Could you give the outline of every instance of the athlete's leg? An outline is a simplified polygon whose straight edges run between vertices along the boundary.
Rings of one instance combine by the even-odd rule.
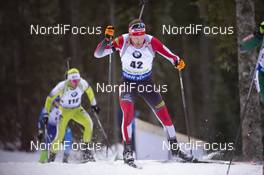
[[[55,125],[56,126],[48,124],[47,129],[47,134],[46,138],[47,136],[47,141],[48,143],[52,143],[55,138],[57,134],[57,126]]]
[[[52,141],[51,149],[51,153],[56,153],[58,152],[60,143],[63,141],[65,133],[65,131],[67,127],[69,121],[72,117],[76,111],[74,110],[76,109],[68,109],[62,108],[62,116],[63,116],[60,121],[57,125],[57,133],[55,138],[53,142]]]
[[[120,103],[120,107],[122,111],[122,123],[121,128],[123,140],[124,142],[128,143],[131,141],[132,137],[132,121],[134,117],[134,97],[133,93],[129,92],[121,92],[120,95],[119,99]]]
[[[91,141],[93,129],[93,123],[88,113],[81,107],[79,107],[77,112],[75,114],[73,118],[73,120],[83,126],[84,129],[83,134],[83,142],[87,143]]]
[[[128,164],[132,163],[134,160],[133,156],[132,143],[131,138],[132,140],[132,123],[134,116],[134,96],[135,92],[131,91],[133,92],[120,92],[119,100],[120,102],[120,107],[122,111],[122,123],[121,128],[124,145],[123,158],[124,162]]]
[[[81,125],[82,125],[84,129],[83,134],[83,140],[84,144],[81,148],[83,152],[82,159],[83,157],[83,163],[90,161],[95,161],[92,151],[89,146],[89,142],[91,141],[93,128],[93,123],[88,113],[81,107],[77,109],[79,110],[78,111],[75,115],[73,119],[75,121]]]
[[[157,118],[163,126],[166,131],[167,131],[168,137],[170,139],[174,139],[176,138],[176,134],[175,129],[172,122],[166,106],[165,103],[162,98],[160,93],[156,90],[158,89],[154,89],[154,83],[150,80],[149,80],[142,84],[143,85],[146,87],[147,87],[148,84],[148,91],[145,91],[139,94],[146,102],[151,108],[155,114]],[[146,90],[146,88],[144,89]]]
[[[68,127],[66,130],[64,140],[64,148],[65,148],[63,157],[63,161],[64,163],[68,163],[68,159],[70,154],[72,141],[72,133],[70,128]]]
[[[171,152],[173,156],[178,156],[184,160],[186,161],[193,162],[198,160],[194,159],[192,155],[189,155],[185,153],[182,151],[181,150],[178,144],[176,136],[176,132],[170,117],[166,106],[159,92],[154,90],[154,87],[153,90],[148,92],[139,93],[139,94],[149,105],[156,115],[156,116],[159,120],[165,129],[167,131],[169,144],[171,145]],[[154,86],[154,85],[151,80],[144,82],[144,86],[150,85]]]
[[[66,130],[65,134],[64,141],[66,145],[65,146],[64,154],[65,154],[69,155],[71,150],[72,138],[72,132],[70,128],[68,127]]]
[[[56,135],[56,126],[54,126],[49,124],[46,126],[45,127],[46,132],[44,136],[45,142],[46,146],[45,144],[46,149],[45,150],[41,150],[41,152],[39,162],[42,163],[46,163],[48,160],[48,153],[49,147],[48,149],[49,144],[53,141]]]
[[[258,77],[260,92],[260,99],[262,104],[264,104],[264,72],[260,71],[258,71]]]

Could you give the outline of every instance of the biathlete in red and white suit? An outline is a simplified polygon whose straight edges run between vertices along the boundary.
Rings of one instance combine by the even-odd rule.
[[[151,77],[153,61],[156,53],[158,53],[171,62],[177,69],[182,70],[185,66],[184,61],[174,54],[156,38],[145,33],[145,25],[141,20],[135,19],[129,25],[129,34],[124,34],[118,37],[111,42],[109,38],[113,36],[114,32],[114,28],[112,26],[108,26],[105,31],[105,39],[99,43],[94,53],[95,58],[100,58],[108,55],[115,51],[118,51],[121,58],[122,66],[122,75],[123,83],[135,87],[130,89],[132,91],[120,92],[120,106],[123,113],[122,130],[122,134],[124,142],[124,152],[123,154],[125,163],[129,164],[134,162],[133,154],[131,145],[132,129],[131,125],[134,115],[134,107],[135,97],[138,96],[142,97],[154,112],[157,118],[166,130],[167,132],[169,143],[175,148],[175,144],[177,144],[176,133],[166,106],[159,92],[154,90],[154,84]],[[192,156],[185,153],[178,148],[180,147],[176,145],[177,149],[171,149],[173,155],[178,156],[186,161],[190,161],[191,162],[195,160]],[[145,91],[141,88],[144,87]],[[140,87],[140,92],[138,87]]]

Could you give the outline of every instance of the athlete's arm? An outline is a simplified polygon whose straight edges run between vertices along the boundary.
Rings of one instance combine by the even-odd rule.
[[[123,36],[119,36],[110,43],[108,38],[106,38],[101,42],[98,44],[96,49],[94,53],[94,57],[99,58],[101,58],[110,54],[117,50],[121,50],[122,47],[124,42]]]
[[[173,54],[167,47],[160,42],[157,38],[153,37],[151,40],[151,45],[154,51],[157,52],[172,63],[174,65],[176,65],[180,59],[177,55]]]
[[[44,126],[45,127],[44,123],[45,125],[44,120],[44,118],[45,110],[43,107],[39,116],[38,124],[38,128],[39,130],[43,130]]]
[[[83,90],[86,94],[90,102],[91,106],[93,106],[97,105],[97,104],[94,93],[92,88],[88,83],[86,80],[82,79],[81,79],[80,83],[81,83]]]
[[[100,108],[97,105],[96,99],[92,88],[85,80],[81,80],[82,85],[86,94],[89,99],[91,106],[91,111],[92,111],[98,114],[100,112]]]
[[[85,91],[89,99],[91,106],[93,106],[97,105],[97,104],[94,94],[93,90],[91,86],[89,86]]]
[[[61,94],[65,85],[65,81],[64,81],[62,82],[61,82],[53,89],[52,90],[50,93],[47,97],[45,103],[44,109],[46,113],[49,113],[51,109],[52,103],[55,99],[55,98]]]

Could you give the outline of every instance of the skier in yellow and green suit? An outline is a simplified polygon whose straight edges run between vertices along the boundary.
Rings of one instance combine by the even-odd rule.
[[[57,124],[58,133],[52,143],[50,150],[50,155],[48,161],[53,162],[59,149],[59,145],[63,140],[67,126],[69,121],[72,120],[84,127],[83,136],[83,143],[81,148],[83,152],[82,158],[82,162],[95,161],[92,151],[89,148],[89,142],[91,141],[93,128],[93,123],[89,115],[81,105],[81,98],[84,92],[86,93],[90,101],[92,111],[99,113],[100,109],[97,105],[93,90],[92,89],[87,82],[87,81],[80,77],[79,69],[73,68],[67,71],[67,79],[57,84],[55,88],[53,88],[49,95],[46,99],[45,106],[45,111],[49,114],[51,106],[53,100],[58,96],[61,98],[60,103],[60,109],[62,112],[62,116],[61,121]]]

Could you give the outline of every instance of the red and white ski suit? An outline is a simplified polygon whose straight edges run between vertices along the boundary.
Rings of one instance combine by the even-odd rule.
[[[174,65],[178,60],[179,62],[179,57],[173,53],[156,38],[150,35],[145,34],[144,42],[142,48],[137,48],[133,46],[129,37],[129,34],[123,34],[112,41],[112,43],[109,43],[104,40],[99,43],[94,53],[95,58],[100,58],[110,54],[115,51],[119,51],[121,59],[122,65],[122,73],[123,81],[127,84],[133,83],[135,87],[142,86],[153,86],[154,84],[151,79],[151,74],[153,62],[156,53],[158,53],[168,60]],[[154,91],[150,92],[138,92],[136,88],[129,92],[120,92],[120,106],[122,110],[123,114],[122,127],[121,125],[123,139],[126,143],[130,142],[132,135],[132,126],[131,124],[134,117],[134,106],[135,96],[139,96],[143,98],[151,108],[154,112],[157,118],[166,130],[169,138],[176,138],[176,132],[170,117],[166,106],[159,92]]]

